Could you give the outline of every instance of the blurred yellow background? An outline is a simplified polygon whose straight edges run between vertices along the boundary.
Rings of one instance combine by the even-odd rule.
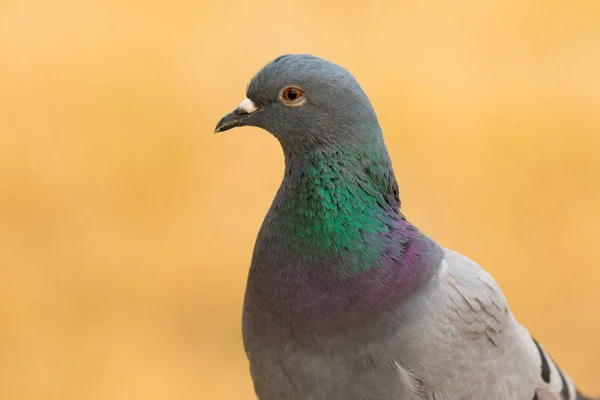
[[[5,0],[0,4],[0,341],[0,399],[255,399],[241,342],[241,309],[246,276],[255,237],[280,181],[284,164],[277,140],[253,127],[213,136],[214,124],[244,98],[246,84],[256,71],[277,55],[293,52],[310,52],[344,65],[360,80],[378,112],[395,166],[406,214],[416,225],[443,244],[474,258],[498,279],[515,313],[584,391],[600,394],[600,162],[600,9],[599,1],[502,0],[424,1],[207,1]]]

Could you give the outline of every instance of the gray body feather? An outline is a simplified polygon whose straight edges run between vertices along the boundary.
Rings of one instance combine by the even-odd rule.
[[[305,399],[316,400],[418,400],[507,399],[530,400],[536,396],[539,400],[577,399],[572,383],[565,377],[567,387],[564,391],[557,367],[553,366],[553,379],[546,383],[542,377],[542,360],[532,336],[514,318],[500,289],[491,276],[475,263],[462,255],[446,250],[438,276],[409,302],[401,306],[394,312],[381,317],[388,333],[384,337],[378,332],[353,332],[347,337],[315,337],[313,341],[301,343],[282,336],[281,341],[273,341],[270,335],[266,343],[255,337],[246,344],[256,391],[261,400]]]

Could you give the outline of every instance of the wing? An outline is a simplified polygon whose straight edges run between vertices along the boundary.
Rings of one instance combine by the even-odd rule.
[[[499,287],[492,277],[474,262],[457,253],[446,250],[442,271],[436,286],[415,305],[420,314],[417,322],[400,334],[410,339],[401,356],[401,363],[423,383],[429,399],[442,400],[447,399],[532,400],[575,399],[575,391],[572,385],[525,329],[515,320]]]

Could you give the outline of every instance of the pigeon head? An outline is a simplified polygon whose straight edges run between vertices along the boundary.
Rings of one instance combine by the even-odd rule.
[[[366,143],[382,142],[381,131],[374,111],[368,98],[355,78],[343,67],[312,55],[300,54],[291,54],[278,57],[269,63],[257,73],[248,85],[246,97],[234,111],[222,118],[217,125],[215,131],[220,132],[239,126],[254,126],[264,129],[274,135],[281,143],[285,151],[294,152],[309,151],[313,149],[347,144],[358,145]]]

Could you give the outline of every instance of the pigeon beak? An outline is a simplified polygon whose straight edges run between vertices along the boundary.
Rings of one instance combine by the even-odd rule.
[[[217,124],[215,128],[215,133],[221,132],[237,127],[246,125],[245,120],[252,114],[258,110],[258,108],[251,99],[246,98],[242,101],[234,111],[224,116]]]

